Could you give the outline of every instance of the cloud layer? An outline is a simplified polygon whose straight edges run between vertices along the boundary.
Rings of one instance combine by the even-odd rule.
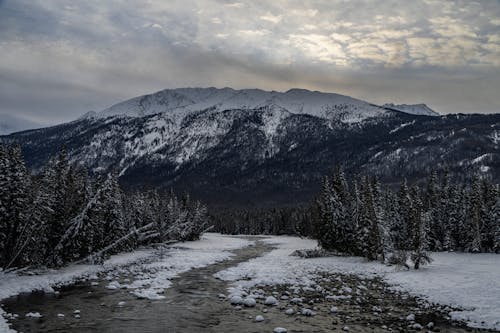
[[[342,93],[377,103],[391,102],[402,103],[424,102],[441,112],[500,112],[500,1],[448,1],[426,0],[407,1],[331,0],[304,1],[286,0],[265,1],[177,0],[161,1],[91,0],[78,2],[62,0],[0,0],[0,113],[15,114],[48,123],[70,120],[91,109],[98,110],[123,99],[169,87],[194,86],[229,86],[237,88],[252,87],[279,90],[297,87]]]

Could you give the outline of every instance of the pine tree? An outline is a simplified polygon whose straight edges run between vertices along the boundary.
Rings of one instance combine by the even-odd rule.
[[[441,245],[440,250],[449,251],[454,248],[451,237],[451,233],[452,227],[450,224],[451,220],[450,217],[450,213],[451,203],[453,199],[452,196],[452,190],[450,186],[450,181],[449,174],[448,170],[445,170],[444,173],[439,194],[439,202],[437,206],[437,211],[434,216],[438,221],[436,224],[441,227]]]
[[[469,198],[469,204],[467,218],[467,228],[466,232],[467,236],[466,251],[471,252],[481,252],[482,238],[481,232],[482,228],[482,224],[481,215],[483,208],[483,204],[481,192],[481,182],[479,178],[475,176],[472,186]]]
[[[456,245],[456,249],[461,251],[465,251],[468,245],[470,228],[469,230],[467,220],[467,215],[469,211],[470,196],[470,192],[462,185],[459,189],[458,197],[457,202],[458,200],[457,218],[458,216],[458,224],[456,228],[456,233],[454,238]]]
[[[118,175],[112,171],[108,176],[103,185],[103,188],[101,192],[101,212],[98,212],[102,219],[104,236],[102,243],[98,248],[101,249],[108,245],[113,243],[124,236],[127,232],[126,227],[125,218],[123,214],[123,194],[118,183]],[[121,243],[111,250],[110,253],[114,253],[126,250],[131,250],[127,243]]]
[[[345,253],[353,253],[353,244],[355,244],[356,230],[356,221],[353,217],[353,210],[354,212],[353,202],[356,198],[351,197],[348,182],[346,181],[344,172],[338,167],[332,178],[332,190],[336,195],[337,202],[336,203],[336,209],[335,213],[337,222],[336,223],[337,244],[336,246],[339,251]]]
[[[494,247],[496,227],[497,222],[494,216],[495,205],[499,195],[499,191],[498,187],[491,184],[486,180],[484,179],[481,184],[482,208],[481,213],[481,248],[483,252],[490,252],[494,251]]]
[[[423,206],[424,211],[429,215],[430,224],[429,243],[429,248],[436,251],[441,251],[443,248],[444,237],[443,222],[441,219],[441,212],[440,207],[442,194],[438,184],[438,179],[437,172],[434,170],[429,178],[425,195],[425,202]]]
[[[391,191],[392,190],[387,189],[384,193],[384,209],[386,216],[386,223],[388,235],[392,244],[393,249],[402,249],[406,241],[403,237],[405,228],[400,214],[400,210],[398,200],[396,194]]]
[[[35,182],[31,188],[31,195],[29,208],[27,212],[27,221],[30,221],[29,225],[21,241],[22,243],[20,251],[23,263],[36,266],[45,264],[47,259],[46,255],[51,251],[47,248],[48,240],[48,225],[53,212],[52,208],[54,205],[52,194],[41,178],[35,185]]]
[[[380,221],[377,215],[377,211],[372,185],[368,177],[365,177],[362,184],[361,195],[361,208],[359,224],[358,236],[360,248],[360,253],[369,260],[378,260],[383,253],[383,249],[380,234],[380,227],[379,223]]]
[[[411,258],[414,264],[414,269],[419,269],[421,265],[432,262],[432,260],[427,252],[428,248],[428,233],[430,214],[423,211],[423,205],[419,195],[418,188],[412,187],[410,195],[411,199],[410,214],[410,221],[409,228],[411,237],[410,242]]]
[[[7,147],[0,144],[0,263],[2,266],[6,259],[4,255],[6,248],[8,229],[8,221],[9,207],[8,203],[10,200],[10,194],[8,191],[8,186],[10,177],[9,172],[9,161],[7,151]]]
[[[68,176],[70,168],[67,154],[64,148],[60,150],[60,151],[57,157],[51,161],[49,163],[44,175],[46,184],[47,184],[52,192],[51,195],[53,199],[54,206],[52,207],[53,213],[50,220],[48,228],[48,244],[47,249],[50,251],[55,248],[68,228],[68,222],[73,216],[69,213],[68,202],[69,198],[71,197],[68,185]]]
[[[2,235],[1,263],[4,268],[12,267],[21,263],[20,251],[22,250],[22,240],[29,227],[29,222],[26,218],[27,209],[29,204],[28,197],[30,179],[22,157],[20,148],[18,146],[3,148],[0,166],[0,173],[3,175],[2,180],[0,197],[2,201],[1,207],[2,211],[0,218],[0,235]]]
[[[401,224],[397,229],[396,243],[396,247],[400,250],[409,250],[410,248],[408,241],[410,239],[411,235],[410,231],[411,219],[412,199],[411,199],[406,179],[400,186],[398,197],[399,215],[401,220]]]
[[[463,208],[462,205],[462,193],[458,186],[450,185],[446,201],[442,203],[442,208],[443,210],[442,215],[444,230],[443,250],[447,251],[451,251],[457,249],[459,243],[460,235],[460,226],[463,220],[463,214],[461,214]]]
[[[383,218],[380,219],[381,226],[380,233],[382,241],[383,249],[383,253],[384,259],[388,259],[393,252],[397,249],[397,238],[396,240],[397,233],[395,230],[400,227],[401,221],[399,214],[399,209],[397,205],[397,201],[396,197],[393,192],[386,188],[380,195],[378,200],[380,205],[379,210],[381,210],[383,214]]]
[[[494,208],[493,206],[492,214],[492,218],[495,223],[494,228],[493,226],[494,231],[493,250],[496,253],[500,253],[500,195],[498,195],[496,201]]]
[[[336,240],[334,220],[334,216],[333,211],[336,204],[333,191],[332,190],[329,179],[326,176],[323,181],[322,191],[320,196],[317,202],[319,212],[318,229],[318,241],[320,246],[325,249],[330,250],[336,250],[334,245]]]

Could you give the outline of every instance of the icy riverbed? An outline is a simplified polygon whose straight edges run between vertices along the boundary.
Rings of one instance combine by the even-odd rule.
[[[108,332],[108,325],[120,325],[122,332],[133,331],[134,327],[170,327],[174,324],[184,332],[196,331],[208,324],[214,332],[230,332],[237,326],[250,331],[264,328],[270,332],[274,327],[287,326],[293,330],[315,327],[320,331],[331,330],[334,321],[341,330],[347,324],[361,332],[375,325],[383,331],[383,327],[405,328],[409,325],[439,324],[442,332],[463,332],[459,328],[451,326],[439,311],[443,311],[456,320],[463,320],[473,327],[500,329],[500,286],[497,278],[500,274],[500,256],[484,254],[435,253],[433,263],[419,271],[402,271],[356,257],[335,257],[308,259],[291,256],[292,251],[316,247],[316,241],[294,237],[255,237],[250,239],[206,233],[200,241],[177,244],[164,248],[144,249],[112,257],[102,265],[78,265],[33,276],[6,274],[0,277],[0,297],[4,299],[20,293],[41,290],[47,293],[40,295],[27,294],[11,301],[5,307],[20,317],[9,320],[50,328],[64,327],[76,332],[84,332],[86,325],[105,325],[98,327]],[[438,307],[423,305],[419,299],[408,297],[408,293],[445,306]],[[0,320],[0,332],[8,332],[8,325]],[[64,290],[63,285],[71,285]]]
[[[464,320],[472,327],[490,328],[500,330],[500,255],[490,254],[433,253],[434,262],[420,270],[403,271],[374,262],[369,262],[359,257],[334,257],[307,259],[291,256],[292,252],[298,249],[308,249],[316,247],[316,241],[294,237],[268,237],[263,241],[277,248],[259,258],[253,259],[218,273],[217,277],[232,282],[232,293],[258,285],[274,285],[315,286],[322,272],[350,274],[366,277],[381,277],[396,289],[403,290],[422,297],[430,302],[462,308],[464,311],[451,311],[450,316],[455,320]]]
[[[102,265],[72,265],[59,270],[40,271],[35,275],[0,274],[0,301],[9,297],[38,290],[53,293],[55,288],[85,280],[97,280],[99,275],[104,276],[108,289],[125,288],[138,298],[163,299],[162,292],[171,285],[171,280],[180,274],[194,268],[202,267],[231,258],[234,255],[230,251],[254,244],[254,242],[243,238],[233,237],[212,233],[207,233],[198,241],[179,243],[165,247],[141,249],[128,253],[113,256]],[[9,332],[9,328],[4,318],[4,312],[0,307],[0,332]],[[127,282],[120,281],[120,277],[127,277]]]

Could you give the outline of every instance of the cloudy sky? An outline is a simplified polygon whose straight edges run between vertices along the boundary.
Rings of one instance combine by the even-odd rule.
[[[464,112],[500,112],[500,0],[468,1],[422,0],[402,1],[362,0],[357,1],[335,0],[298,1],[292,0],[254,1],[190,0],[88,0],[83,1],[51,0],[0,0],[0,112],[48,124],[71,120],[90,110],[100,110],[121,100],[167,88],[194,86],[208,87],[259,88],[271,90],[285,90],[294,87],[341,93],[376,103],[425,103],[441,113]]]

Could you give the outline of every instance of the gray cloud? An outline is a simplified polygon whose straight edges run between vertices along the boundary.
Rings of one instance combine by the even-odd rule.
[[[117,101],[168,87],[195,86],[229,86],[237,88],[253,87],[281,90],[297,87],[342,93],[377,103],[391,102],[402,103],[425,102],[440,112],[500,112],[500,5],[498,1],[445,1],[423,0],[410,2],[361,0],[355,1],[330,0],[306,2],[293,0],[259,1],[178,0],[160,1],[93,0],[78,2],[66,0],[0,0],[0,113],[9,113],[48,123],[70,120],[89,110],[99,110]]]

